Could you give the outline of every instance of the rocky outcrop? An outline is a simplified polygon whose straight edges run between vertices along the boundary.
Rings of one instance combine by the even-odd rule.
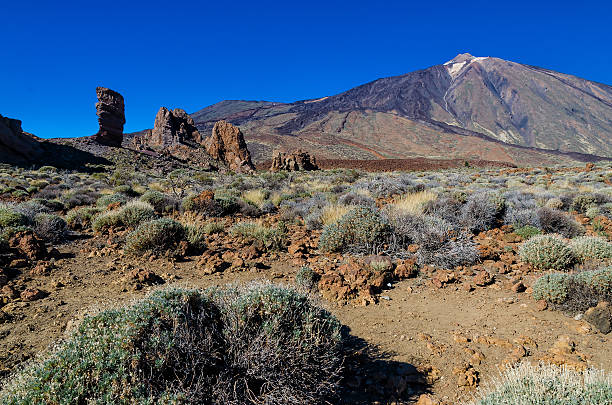
[[[239,128],[225,121],[219,121],[214,124],[211,136],[204,141],[206,149],[212,158],[226,165],[228,169],[239,173],[250,172],[255,170],[243,135]]]
[[[278,153],[273,160],[270,170],[274,172],[282,170],[291,171],[309,171],[318,170],[319,168],[316,163],[316,159],[307,152],[300,150],[299,150],[286,154],[279,152]]]
[[[148,141],[148,145],[154,147],[164,147],[182,144],[202,144],[202,138],[198,130],[195,126],[193,119],[183,110],[178,108],[170,110],[162,106],[158,112],[155,119],[154,127],[151,132],[151,135]]]
[[[21,127],[21,121],[16,119],[7,118],[0,115],[0,159],[4,162],[12,162],[25,159],[29,160],[37,158],[43,153],[43,149],[39,142],[29,135],[24,132]]]
[[[123,139],[123,127],[126,121],[125,116],[124,97],[119,93],[104,87],[96,87],[98,101],[96,104],[99,126],[99,132],[92,137],[95,141],[103,145],[116,147],[120,147]]]

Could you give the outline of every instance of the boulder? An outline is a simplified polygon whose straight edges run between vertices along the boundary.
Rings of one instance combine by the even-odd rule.
[[[212,158],[226,165],[228,169],[238,173],[252,172],[256,169],[253,164],[243,135],[239,128],[225,121],[218,121],[215,124],[210,137],[206,139],[204,143],[208,152]]]
[[[192,118],[183,110],[178,108],[171,110],[161,106],[156,116],[154,125],[150,137],[147,142],[149,146],[156,147],[166,147],[181,144],[191,144],[195,143],[202,144],[202,138]]]
[[[25,159],[33,159],[37,158],[43,153],[43,149],[39,142],[22,130],[20,120],[8,118],[0,115],[0,152],[1,160],[9,162]]]
[[[318,170],[319,168],[316,163],[316,159],[307,152],[301,150],[297,150],[287,154],[280,152],[274,157],[270,171],[276,172],[281,170],[292,171],[309,171]]]
[[[597,328],[601,333],[606,334],[612,332],[612,306],[607,301],[601,301],[597,306],[589,308],[585,313],[583,319],[591,324]]]
[[[96,107],[99,125],[99,132],[92,137],[95,141],[103,145],[116,147],[120,147],[123,139],[123,127],[126,121],[125,116],[124,99],[122,95],[110,89],[102,87],[97,87],[96,89],[98,102],[96,103]]]

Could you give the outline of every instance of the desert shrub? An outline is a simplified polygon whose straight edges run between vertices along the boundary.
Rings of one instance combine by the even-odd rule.
[[[349,192],[342,195],[338,199],[338,203],[342,205],[349,206],[374,206],[375,202],[373,198],[357,193],[353,192]]]
[[[162,213],[169,212],[177,208],[177,202],[171,197],[161,192],[154,190],[148,190],[140,196],[139,200],[151,205],[157,213]]]
[[[503,200],[500,200],[498,194],[488,193],[475,193],[468,197],[467,201],[461,209],[461,216],[460,220],[461,224],[474,233],[489,230],[496,224],[498,217],[502,212],[504,208]]]
[[[584,214],[589,208],[598,206],[599,205],[608,202],[608,198],[602,194],[592,193],[583,193],[575,196],[573,200],[570,208],[574,211]]]
[[[242,195],[242,199],[246,201],[251,203],[258,208],[262,207],[265,202],[270,196],[270,191],[263,189],[251,189],[253,190],[245,191]]]
[[[120,185],[113,188],[114,193],[118,193],[123,194],[129,197],[137,197],[139,194],[133,189],[132,185],[124,184],[125,185]]]
[[[270,284],[253,284],[243,289],[231,289],[219,294],[225,322],[224,334],[227,343],[224,369],[215,388],[215,398],[218,403],[239,404],[247,402],[266,404],[322,404],[337,391],[343,362],[341,324],[328,312],[314,305],[307,296],[290,289]]]
[[[102,232],[112,228],[122,226],[121,218],[121,214],[120,210],[114,210],[106,212],[102,212],[94,217],[91,224],[92,228],[95,232]]]
[[[87,206],[95,204],[99,198],[99,193],[85,190],[76,190],[68,193],[63,196],[63,200],[65,205],[68,209],[80,206]],[[42,198],[55,198],[58,196],[48,187],[42,192],[37,194],[37,197]],[[98,205],[105,208],[108,204],[106,205]]]
[[[364,249],[368,250],[383,242],[389,233],[390,229],[387,218],[383,217],[379,211],[374,208],[366,207],[355,207],[336,222],[325,227],[319,241],[319,248],[323,251],[334,252],[341,251],[352,246],[360,249]]]
[[[222,222],[218,222],[214,221],[216,222],[210,222],[204,225],[203,230],[205,233],[209,235],[223,232],[225,230],[225,226]]]
[[[34,219],[38,214],[43,213],[49,213],[51,210],[45,205],[37,201],[32,200],[24,202],[17,204],[14,208],[14,210],[24,215],[27,219],[28,223],[32,224],[34,223]]]
[[[516,209],[512,207],[508,207],[506,210],[503,218],[504,224],[512,225],[516,228],[517,227],[529,226],[537,228],[541,227],[539,217],[536,210],[527,208],[528,209]]]
[[[518,404],[561,405],[587,404],[600,405],[612,403],[612,375],[602,370],[589,369],[581,371],[551,364],[532,365],[527,362],[522,362],[517,365],[505,369],[500,378],[488,387],[480,389],[478,397],[471,405],[501,405]]]
[[[605,239],[600,237],[590,236],[582,236],[573,239],[570,241],[569,246],[574,255],[579,261],[583,262],[590,259],[597,260],[612,259],[612,244]]]
[[[413,178],[402,176],[396,177],[382,174],[362,179],[353,185],[353,189],[361,189],[366,190],[374,196],[381,198],[408,193],[418,192],[424,190],[424,186],[415,182]]]
[[[73,229],[84,229],[88,227],[92,224],[92,219],[97,215],[101,213],[101,208],[95,207],[81,207],[79,208],[75,208],[69,211],[66,216],[66,221],[69,227]]]
[[[221,370],[224,342],[220,312],[212,301],[204,294],[195,290],[168,289],[156,292],[145,299],[129,307],[107,310],[85,318],[72,335],[45,358],[33,363],[14,376],[0,394],[0,402],[13,404],[82,403],[115,403],[119,404],[138,403],[210,403],[216,377]]]
[[[157,218],[153,208],[150,204],[137,200],[133,200],[126,204],[122,207],[108,212],[103,212],[95,217],[92,222],[92,227],[94,231],[99,232],[113,228],[122,226],[130,228],[134,228],[142,223]]]
[[[254,203],[240,199],[236,199],[236,203],[238,207],[238,212],[244,216],[251,217],[255,218],[261,216],[261,211]]]
[[[304,291],[310,291],[316,287],[317,282],[320,276],[309,267],[303,265],[297,272],[295,278],[295,282],[298,288]]]
[[[546,274],[536,280],[532,287],[533,291],[533,297],[537,300],[544,300],[550,303],[561,304],[567,299],[568,295],[567,281],[570,279],[570,275],[563,273],[554,273],[550,274]]]
[[[588,208],[585,213],[585,216],[591,219],[593,219],[601,214],[601,211],[599,207],[595,206]]]
[[[130,227],[135,227],[142,223],[156,218],[155,209],[148,203],[136,200],[132,200],[119,209],[120,220],[123,226]]]
[[[530,225],[526,225],[515,229],[514,232],[525,240],[526,240],[534,236],[540,235],[541,231],[536,227]]]
[[[206,225],[195,223],[184,224],[185,232],[185,238],[189,244],[189,248],[192,252],[196,253],[200,253],[205,250],[206,246],[206,237],[208,234],[206,227]]]
[[[241,207],[238,203],[238,201],[235,197],[229,196],[221,196],[215,198],[215,201],[218,205],[220,209],[220,216],[231,215],[239,211]]]
[[[540,227],[544,233],[558,233],[568,238],[572,238],[580,235],[584,233],[584,228],[566,214],[560,211],[545,207],[537,209],[538,218],[540,223]]]
[[[117,203],[121,205],[125,204],[129,199],[126,195],[119,193],[104,195],[98,198],[96,202],[96,206],[103,208],[107,207],[112,204],[116,204]]]
[[[562,298],[555,301],[548,301],[556,308],[572,314],[585,312],[588,308],[596,306],[599,302],[603,301],[612,302],[612,266],[600,269],[580,272],[570,275],[566,278],[563,286],[565,294]]]
[[[232,234],[251,240],[258,241],[265,247],[270,250],[281,250],[285,248],[287,237],[286,232],[281,222],[275,227],[268,227],[252,222],[240,222],[235,224],[231,229]]]
[[[557,210],[561,210],[562,209],[564,205],[562,200],[560,198],[554,197],[550,199],[545,203],[545,205],[546,207]]]
[[[430,201],[424,204],[423,210],[424,214],[431,216],[435,216],[454,224],[459,222],[459,219],[461,215],[461,208],[463,204],[457,199],[450,197],[438,197],[436,200]]]
[[[168,218],[161,218],[142,223],[131,233],[127,236],[125,251],[134,254],[139,254],[147,252],[158,254],[174,253],[178,247],[179,243],[184,239],[185,233],[185,229],[183,225],[176,221]]]
[[[65,204],[61,201],[57,199],[49,199],[51,200],[45,199],[35,198],[31,200],[31,201],[35,203],[41,204],[46,207],[49,211],[61,211],[65,209]]]
[[[54,214],[40,213],[35,216],[33,229],[36,234],[43,239],[54,242],[58,242],[65,239],[67,231],[67,222],[62,218]]]
[[[454,268],[461,265],[470,265],[478,261],[479,257],[475,244],[468,235],[462,232],[457,234],[447,222],[435,217],[426,217],[424,221],[425,226],[424,231],[414,237],[414,242],[420,245],[416,255],[419,265],[423,265],[427,264],[445,268]]]
[[[15,209],[10,207],[0,207],[0,228],[23,226],[28,225],[28,218],[23,214],[19,212],[15,211]]]
[[[548,235],[540,235],[530,238],[521,245],[519,251],[519,256],[522,261],[530,264],[539,269],[554,269],[561,270],[569,268],[575,262],[575,258],[571,250],[561,236],[553,233]]]

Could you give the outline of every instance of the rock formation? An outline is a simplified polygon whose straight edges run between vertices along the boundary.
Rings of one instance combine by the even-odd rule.
[[[212,158],[225,164],[229,170],[242,173],[254,171],[255,168],[253,164],[243,135],[239,128],[225,121],[219,121],[214,124],[211,136],[204,141],[206,149]]]
[[[96,104],[99,126],[99,132],[92,137],[98,143],[109,146],[120,147],[123,139],[123,128],[125,121],[124,101],[123,96],[116,92],[107,88],[97,87],[96,89],[98,101]]]
[[[152,130],[150,138],[147,142],[149,146],[156,147],[165,147],[180,144],[191,144],[195,143],[202,144],[202,138],[194,123],[193,119],[183,110],[178,108],[171,110],[161,106],[156,116],[154,126]]]
[[[274,172],[282,170],[291,171],[307,171],[318,170],[319,168],[316,163],[316,159],[307,152],[300,150],[299,150],[286,154],[279,152],[278,153],[273,160],[270,170]]]
[[[7,118],[0,115],[0,160],[3,162],[12,162],[25,159],[28,160],[37,158],[43,153],[43,149],[39,142],[24,132],[21,127],[21,121],[16,119]]]

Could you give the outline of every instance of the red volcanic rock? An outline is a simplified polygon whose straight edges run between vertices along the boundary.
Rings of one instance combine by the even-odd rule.
[[[23,231],[15,234],[9,241],[10,247],[16,249],[30,260],[37,260],[44,259],[48,253],[44,242],[40,239],[31,231]]]
[[[307,152],[300,150],[299,150],[286,154],[279,152],[278,153],[273,160],[270,170],[274,172],[282,170],[291,171],[309,171],[318,170],[319,168],[316,163],[316,159]]]
[[[99,132],[92,137],[98,143],[109,146],[120,147],[123,139],[123,127],[125,123],[124,100],[122,95],[108,88],[98,87],[96,89],[98,101],[96,104],[99,126]]]
[[[41,145],[33,138],[24,132],[21,127],[21,121],[16,119],[7,118],[0,115],[0,152],[14,159],[19,158],[33,159],[39,157],[43,151]]]
[[[193,119],[183,110],[178,108],[170,110],[162,106],[158,112],[155,119],[154,127],[151,132],[150,137],[147,142],[149,146],[158,147],[164,147],[182,144],[194,143],[202,144],[202,138],[194,123]]]
[[[205,142],[206,149],[212,158],[224,163],[229,169],[235,172],[250,172],[255,170],[243,135],[239,128],[225,121],[217,121],[214,126],[211,137],[207,138]]]

